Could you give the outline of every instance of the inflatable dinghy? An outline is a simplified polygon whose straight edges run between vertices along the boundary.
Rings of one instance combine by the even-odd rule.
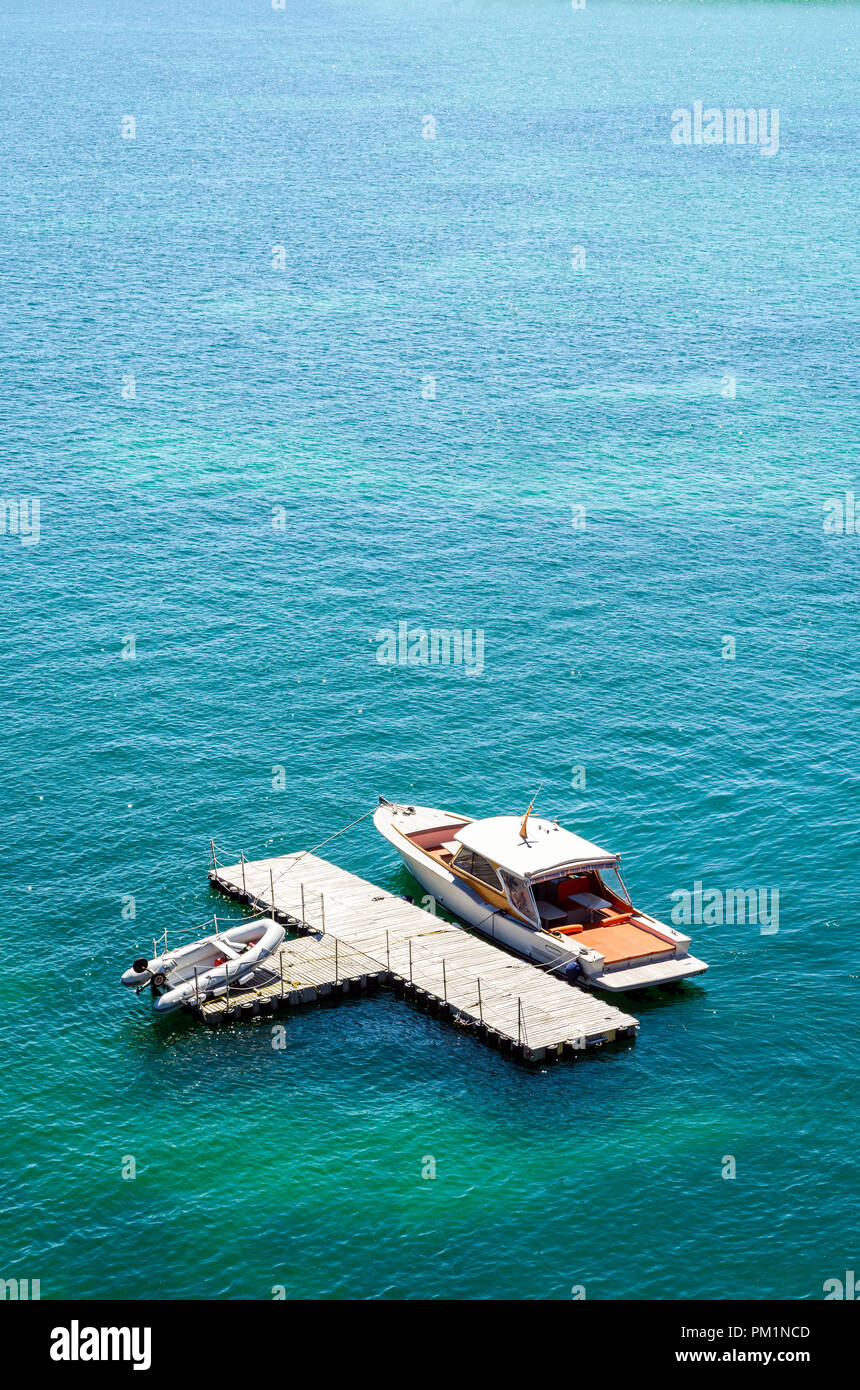
[[[140,957],[122,976],[122,984],[139,992],[149,984],[152,993],[154,1011],[163,1014],[199,1000],[204,1001],[225,992],[227,987],[247,986],[271,974],[265,967],[265,961],[282,945],[286,930],[269,917],[233,927],[149,960]]]

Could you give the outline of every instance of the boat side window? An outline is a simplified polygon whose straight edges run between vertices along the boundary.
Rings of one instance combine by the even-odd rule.
[[[457,868],[477,879],[498,892],[500,887],[498,876],[492,864],[482,856],[464,847],[457,855],[455,862]]]
[[[525,882],[501,869],[501,875],[508,899],[515,910],[534,924],[537,918],[534,902],[530,891]]]

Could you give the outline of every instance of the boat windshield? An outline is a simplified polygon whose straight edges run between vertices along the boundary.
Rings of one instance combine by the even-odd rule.
[[[534,924],[538,925],[539,919],[530,888],[525,882],[508,871],[500,869],[499,871],[506,893],[509,902],[516,912]]]
[[[633,906],[630,897],[623,880],[617,867],[611,866],[600,869],[597,877],[609,891],[613,895],[620,898],[629,905]]]

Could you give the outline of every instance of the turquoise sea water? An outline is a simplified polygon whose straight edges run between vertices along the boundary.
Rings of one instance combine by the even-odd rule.
[[[3,498],[40,498],[39,544],[2,534],[4,732],[0,1005],[4,1121],[0,1147],[0,1277],[39,1278],[48,1297],[289,1297],[567,1298],[576,1284],[591,1298],[822,1297],[823,1281],[856,1267],[858,535],[825,535],[824,503],[856,488],[856,8],[847,4],[599,3],[576,12],[559,0],[361,0],[357,3],[70,3],[2,10],[0,140]],[[387,795],[486,815],[521,809],[542,779],[541,809],[620,853],[636,901],[665,918],[680,887],[779,889],[779,933],[748,925],[694,925],[694,948],[712,967],[701,983],[621,1002],[642,1020],[635,1045],[528,1072],[387,994],[289,1017],[287,1049],[275,1052],[265,1021],[211,1033],[182,1017],[156,1022],[117,980],[152,936],[232,910],[206,886],[208,837],[251,854],[312,846]],[[780,150],[673,146],[670,114],[695,102],[780,109]],[[485,631],[485,671],[381,667],[376,632],[400,622]],[[414,886],[366,821],[326,850],[347,867],[399,892]]]

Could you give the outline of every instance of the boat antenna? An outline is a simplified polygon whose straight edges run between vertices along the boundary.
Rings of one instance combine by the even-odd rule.
[[[523,840],[527,840],[527,825],[530,814],[544,784],[544,782],[542,782],[530,803],[524,817],[519,830],[519,835]]]

